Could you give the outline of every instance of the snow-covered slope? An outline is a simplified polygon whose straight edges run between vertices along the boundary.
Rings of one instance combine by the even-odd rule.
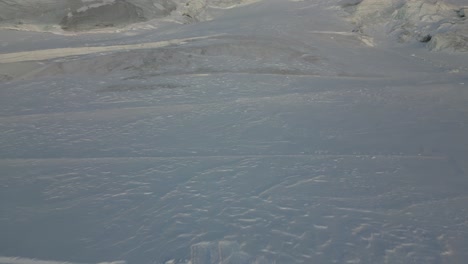
[[[36,1],[39,12],[35,15],[23,5],[3,5],[2,16],[14,21],[16,16],[29,19],[29,25],[69,25],[65,34],[0,29],[0,264],[125,264],[293,264],[316,263],[395,264],[406,263],[441,264],[467,264],[468,250],[468,52],[435,52],[426,48],[442,33],[440,16],[449,17],[454,1],[417,8],[411,2],[380,2],[371,10],[371,0],[359,4],[334,0],[195,1],[185,2],[148,2],[129,1],[72,1]],[[112,29],[90,30],[103,21],[114,23]],[[464,19],[450,16],[456,22],[445,33],[454,32]],[[422,44],[418,37],[431,32],[431,41]],[[426,25],[440,31],[415,33]],[[425,18],[419,10],[437,15]]]

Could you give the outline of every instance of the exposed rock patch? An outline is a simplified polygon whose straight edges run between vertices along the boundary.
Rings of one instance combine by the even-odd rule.
[[[429,43],[428,46],[431,50],[436,51],[441,51],[464,52],[468,52],[468,36],[449,32],[448,33],[436,35]]]
[[[218,8],[226,8],[237,5],[254,2],[257,0],[44,0],[40,1],[32,0],[0,0],[0,27],[45,31],[49,31],[60,28],[67,31],[78,31],[89,30],[112,27],[124,27],[130,24],[168,17],[176,21],[187,23],[208,20],[212,18],[211,10]]]
[[[468,25],[465,19],[465,7],[460,7],[461,1],[456,0],[452,1],[442,0],[363,0],[343,0],[340,4],[349,14],[350,21],[356,25],[356,30],[374,36],[389,37],[401,43],[417,42],[426,43],[429,49],[440,51],[465,52],[468,45],[465,41],[468,37]]]
[[[61,27],[65,30],[87,30],[95,28],[110,27],[144,21],[146,20],[143,10],[131,3],[123,1],[116,1],[109,4],[105,4],[94,7],[83,7],[68,13],[60,22]]]

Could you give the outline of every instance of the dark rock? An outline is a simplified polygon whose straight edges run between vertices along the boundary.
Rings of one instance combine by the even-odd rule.
[[[79,9],[64,17],[60,23],[63,30],[87,30],[95,28],[103,28],[112,26],[123,25],[145,21],[146,19],[143,14],[143,10],[131,3],[121,0],[122,1],[117,1],[111,4],[104,5],[97,7],[81,10]]]
[[[432,37],[430,34],[426,34],[428,35],[421,36],[419,39],[419,42],[426,43],[430,41],[431,41]]]
[[[355,6],[360,4],[363,0],[341,0],[339,4],[343,7],[350,7]]]
[[[462,8],[458,10],[457,13],[459,17],[464,18],[465,18],[466,14],[466,13],[464,8]]]

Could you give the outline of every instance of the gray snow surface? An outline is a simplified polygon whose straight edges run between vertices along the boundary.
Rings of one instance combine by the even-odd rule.
[[[64,1],[0,0],[0,264],[94,264],[214,264],[381,263],[468,264],[468,52],[464,1],[293,0],[236,1],[232,0],[96,0]]]

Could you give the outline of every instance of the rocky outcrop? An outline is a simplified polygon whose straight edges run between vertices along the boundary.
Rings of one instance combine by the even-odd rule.
[[[68,31],[80,31],[111,27],[123,27],[135,23],[156,19],[164,18],[170,16],[173,20],[186,23],[208,20],[212,18],[211,10],[221,7],[226,7],[253,2],[257,0],[43,0],[39,1],[33,0],[0,0],[0,27],[4,27],[44,31],[50,31],[56,29],[62,29]]]
[[[350,21],[356,25],[356,30],[377,37],[388,37],[400,43],[416,42],[427,43],[428,48],[435,51],[441,51],[464,52],[467,50],[468,26],[465,16],[465,7],[459,5],[462,1],[454,0],[450,1],[446,0],[342,0],[341,7],[348,12]]]
[[[32,23],[43,24],[50,24],[58,22],[72,6],[73,2],[71,1],[66,1],[44,0],[40,1],[30,0],[0,0],[0,18],[1,16],[0,24],[10,26]]]
[[[175,3],[170,0],[148,1],[113,0],[102,0],[100,1],[87,1],[85,5],[73,8],[64,16],[60,22],[61,27],[66,30],[88,30],[97,28],[121,26],[144,21],[151,19],[168,16],[176,7]]]
[[[157,18],[168,16],[175,10],[177,6],[175,2],[171,0],[44,0],[40,1],[30,0],[0,0],[0,24],[4,26],[21,28],[27,25],[34,28],[38,28],[47,29],[59,27],[65,30],[87,30],[105,27],[118,27]]]
[[[447,32],[449,33],[439,34],[432,38],[428,45],[429,48],[434,51],[441,51],[464,52],[468,52],[468,36],[451,32]]]
[[[144,21],[145,19],[142,9],[130,3],[123,1],[117,1],[113,3],[89,8],[85,7],[68,13],[60,22],[61,27],[66,30],[87,30],[102,27],[111,27],[124,24]]]
[[[239,6],[256,2],[261,0],[186,0],[178,6],[176,13],[175,19],[180,21],[184,23],[190,23],[209,20],[213,19],[216,10],[221,9],[228,8],[234,6]]]

